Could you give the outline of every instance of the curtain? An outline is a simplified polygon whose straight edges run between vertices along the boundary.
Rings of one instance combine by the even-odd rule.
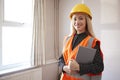
[[[34,32],[33,36],[34,40],[33,39],[34,43],[33,41],[34,48],[34,52],[33,50],[34,56],[33,61],[34,59],[34,64],[35,66],[39,66],[42,65],[43,61],[42,62],[43,58],[42,56],[43,56],[45,52],[45,47],[44,49],[45,45],[45,30],[44,23],[45,25],[44,17],[45,19],[44,12],[44,0],[34,0]]]

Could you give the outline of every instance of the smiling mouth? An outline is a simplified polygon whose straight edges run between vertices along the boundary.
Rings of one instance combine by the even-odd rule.
[[[75,26],[78,28],[80,28],[80,26]]]

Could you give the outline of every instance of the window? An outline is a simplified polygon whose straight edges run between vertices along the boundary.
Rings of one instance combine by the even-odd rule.
[[[0,16],[1,18],[0,23],[3,25],[0,25],[0,40],[1,38],[0,47],[1,47],[0,54],[0,73],[5,70],[13,69],[17,67],[17,68],[21,66],[32,66],[32,52],[33,48],[32,44],[33,40],[32,38],[33,32],[33,0],[1,0],[1,1],[0,5],[4,5],[0,7]]]

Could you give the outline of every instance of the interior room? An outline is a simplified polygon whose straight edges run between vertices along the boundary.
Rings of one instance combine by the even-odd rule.
[[[118,0],[0,0],[0,80],[58,80],[59,71],[58,64],[58,60],[60,56],[62,53],[63,45],[63,41],[65,36],[70,34],[71,32],[70,21],[71,21],[69,17],[70,12],[73,6],[79,3],[83,3],[87,5],[88,5],[91,10],[92,14],[92,18],[93,28],[95,35],[101,42],[101,49],[103,53],[104,57],[104,70],[102,74],[102,80],[119,80],[120,78],[120,68],[119,70],[120,65],[119,61],[120,51],[119,47],[120,43],[119,44],[120,36],[119,38],[120,30],[120,1]]]

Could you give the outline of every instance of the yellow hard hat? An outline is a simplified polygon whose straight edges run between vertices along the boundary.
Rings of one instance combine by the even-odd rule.
[[[92,19],[92,15],[90,10],[89,7],[84,4],[79,4],[75,5],[72,9],[70,13],[70,19],[72,19],[72,15],[75,13],[78,13],[79,12],[87,14],[90,18],[91,19]]]

